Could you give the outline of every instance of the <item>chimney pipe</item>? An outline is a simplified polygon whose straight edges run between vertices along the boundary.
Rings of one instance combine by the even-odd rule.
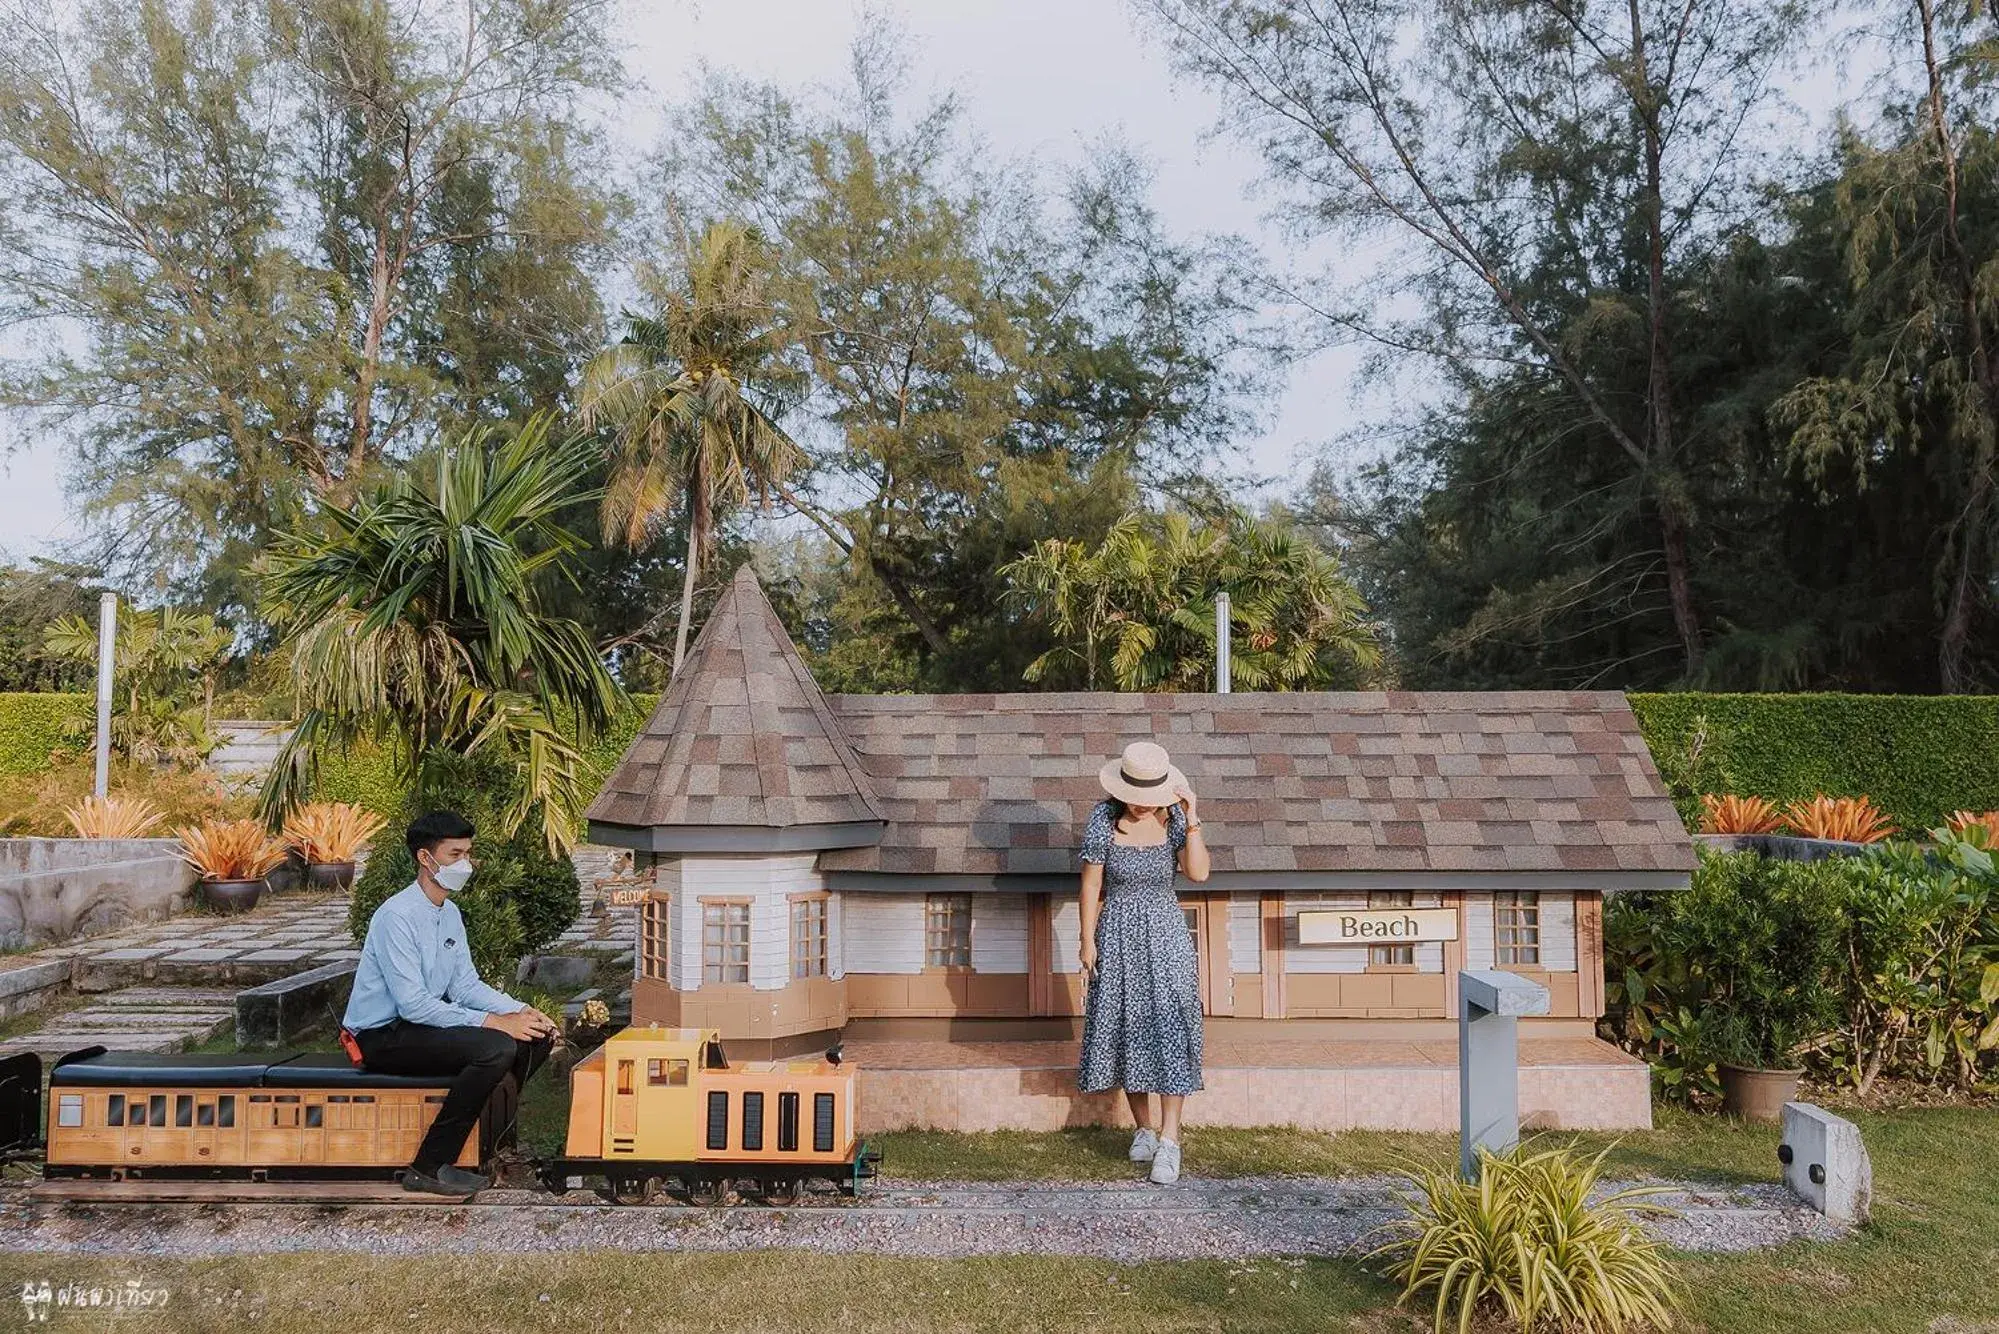
[[[1217,594],[1215,607],[1216,621],[1216,692],[1224,694],[1231,692],[1231,646],[1230,601],[1229,594],[1225,591]]]

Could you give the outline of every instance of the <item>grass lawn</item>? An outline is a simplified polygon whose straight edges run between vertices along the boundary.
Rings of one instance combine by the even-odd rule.
[[[549,1257],[433,1257],[401,1260],[312,1255],[188,1262],[0,1254],[0,1288],[11,1296],[25,1279],[106,1284],[141,1278],[175,1293],[166,1313],[131,1317],[130,1329],[319,1331],[657,1328],[671,1330],[1269,1330],[1384,1331],[1428,1327],[1394,1310],[1392,1290],[1351,1262],[1187,1262],[1130,1267],[1061,1258],[916,1261],[774,1252],[754,1255],[676,1256],[597,1253]],[[1989,1110],[1946,1108],[1851,1114],[1862,1124],[1877,1168],[1876,1223],[1849,1242],[1733,1257],[1684,1256],[1691,1303],[1685,1328],[1725,1334],[1774,1334],[1801,1329],[1836,1334],[1999,1334],[1999,1199],[1990,1182],[1999,1154],[1999,1118]],[[888,1164],[900,1176],[1109,1178],[1126,1174],[1120,1134],[1080,1132],[1060,1135],[891,1135]],[[1190,1131],[1189,1159],[1202,1173],[1367,1172],[1391,1168],[1402,1158],[1452,1153],[1444,1136]],[[1662,1110],[1657,1131],[1618,1139],[1611,1156],[1620,1173],[1739,1181],[1775,1178],[1773,1132]],[[1614,1143],[1611,1136],[1559,1136],[1591,1147]]]

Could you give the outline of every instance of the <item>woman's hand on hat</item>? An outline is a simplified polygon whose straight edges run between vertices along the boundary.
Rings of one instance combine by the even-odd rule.
[[[1197,799],[1189,784],[1182,782],[1174,788],[1172,793],[1190,824],[1196,820]]]

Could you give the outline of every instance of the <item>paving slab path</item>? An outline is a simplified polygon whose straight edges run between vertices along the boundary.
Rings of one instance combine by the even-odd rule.
[[[20,1188],[0,1190],[0,1251],[193,1257],[326,1251],[376,1255],[545,1253],[610,1248],[626,1251],[742,1251],[796,1249],[828,1253],[939,1257],[1029,1254],[1087,1256],[1130,1264],[1165,1259],[1360,1256],[1383,1240],[1382,1227],[1401,1214],[1390,1177],[1187,1179],[1165,1189],[1141,1180],[1111,1183],[894,1181],[870,1189],[860,1200],[810,1195],[796,1207],[618,1207],[580,1191],[556,1198],[523,1191],[491,1190],[471,1204],[413,1202],[407,1205],[87,1205],[29,1202]],[[1774,1183],[1731,1187],[1678,1183],[1646,1225],[1673,1246],[1702,1250],[1747,1250],[1802,1240],[1835,1240],[1843,1234]]]
[[[96,997],[81,1007],[50,1014],[36,1031],[0,1042],[0,1058],[30,1052],[47,1060],[97,1044],[120,1051],[155,1052],[179,1051],[212,1038],[233,1024],[234,991],[208,988],[134,987]]]

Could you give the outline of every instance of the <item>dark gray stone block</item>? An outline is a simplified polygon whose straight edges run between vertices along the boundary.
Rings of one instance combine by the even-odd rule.
[[[338,1026],[358,964],[352,960],[337,962],[267,982],[238,992],[235,998],[237,1044],[239,1049],[290,1044],[309,1032]]]
[[[565,994],[589,983],[597,960],[587,957],[545,954],[530,956],[523,960],[517,969],[517,980],[521,983],[543,990]]]

